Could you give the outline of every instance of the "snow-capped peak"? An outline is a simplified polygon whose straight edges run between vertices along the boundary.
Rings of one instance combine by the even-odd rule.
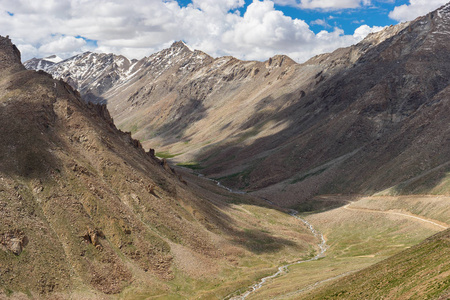
[[[447,16],[447,18],[449,14],[450,16],[450,2],[446,4],[441,7],[436,11],[438,16],[442,18],[443,16]]]
[[[56,64],[64,60],[55,55],[53,55],[48,57],[42,58],[34,58],[24,62],[24,66],[28,69],[41,70],[48,72],[51,67]]]
[[[181,41],[178,41],[174,42],[171,46],[171,48],[178,48],[183,49],[185,48],[192,52],[194,52],[194,49],[193,49],[186,44],[185,42]]]
[[[50,62],[57,63],[58,63],[64,60],[56,55],[52,55],[44,58],[42,59]]]

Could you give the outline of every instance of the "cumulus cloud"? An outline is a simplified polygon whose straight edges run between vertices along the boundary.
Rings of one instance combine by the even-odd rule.
[[[424,15],[434,10],[447,3],[449,0],[409,0],[409,4],[405,4],[400,6],[395,7],[394,10],[389,13],[389,17],[395,20],[400,21],[410,21],[422,15]]]
[[[324,20],[326,19],[317,19],[312,21],[311,20],[310,25],[317,25],[325,27],[332,27]]]
[[[371,27],[367,25],[362,25],[356,29],[353,35],[353,37],[357,40],[361,40],[367,36],[368,34],[377,32],[382,30],[384,27],[379,26],[375,26]]]
[[[305,44],[313,39],[314,33],[309,30],[309,26],[303,21],[285,16],[282,12],[274,9],[274,3],[269,1],[262,2],[254,1],[248,8],[242,19],[241,19],[229,30],[224,33],[222,39],[225,45],[241,46],[241,50],[250,50],[255,47],[263,47],[267,49],[288,49],[294,45]]]
[[[66,53],[76,51],[76,50],[81,48],[86,45],[86,41],[80,38],[76,38],[72,36],[62,36],[57,39],[41,46],[41,47],[38,48],[39,52],[48,53]]]
[[[173,41],[183,40],[193,48],[201,50],[213,56],[232,55],[241,59],[264,60],[276,54],[285,54],[300,62],[304,61],[316,54],[332,51],[339,47],[348,46],[361,40],[366,32],[370,32],[370,27],[360,27],[351,35],[345,35],[341,29],[337,28],[315,34],[305,21],[287,16],[275,8],[275,2],[268,0],[253,0],[243,13],[238,11],[245,6],[244,0],[193,0],[191,4],[181,7],[176,0],[130,0],[126,1],[114,0],[68,0],[64,1],[50,0],[31,1],[27,0],[0,0],[0,34],[9,35],[23,53],[23,59],[28,59],[34,56],[39,57],[56,54],[64,58],[83,51],[108,52],[126,55],[131,58],[141,58],[169,46]],[[353,0],[305,0],[301,1],[275,0],[299,4],[313,8],[342,8],[368,4],[368,0],[359,1]]]
[[[279,5],[298,7],[304,9],[316,9],[333,10],[342,9],[355,8],[359,7],[363,5],[370,5],[372,1],[368,0],[274,0],[275,3]]]

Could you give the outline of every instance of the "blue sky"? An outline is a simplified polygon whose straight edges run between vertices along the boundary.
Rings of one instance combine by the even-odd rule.
[[[277,54],[286,54],[298,62],[303,62],[315,55],[327,52],[359,42],[369,33],[379,31],[385,26],[398,24],[403,21],[408,21],[425,14],[445,4],[448,0],[177,0],[91,0],[87,1],[73,0],[0,0],[0,34],[4,36],[8,34],[21,51],[24,60],[34,57],[43,57],[55,54],[63,58],[87,51],[122,54],[130,58],[142,58],[171,45],[174,41],[183,40],[192,48],[201,50],[215,57],[228,55],[247,60],[265,60]]]
[[[290,7],[275,5],[276,8],[283,11],[285,15],[295,18],[303,19],[310,25],[312,30],[316,33],[324,29],[332,27],[338,27],[343,29],[345,34],[351,34],[357,28],[363,24],[365,24],[371,27],[376,26],[387,26],[395,24],[399,22],[389,17],[389,12],[393,10],[395,6],[397,6],[408,3],[410,1],[404,0],[402,1],[396,1],[392,3],[376,2],[372,6],[350,9],[346,9],[331,11],[308,9],[301,9]],[[326,22],[326,26],[318,24],[316,25],[310,23],[318,20],[322,20]]]
[[[297,7],[286,5],[280,5],[275,3],[275,9],[282,11],[285,15],[295,19],[300,19],[304,20],[310,25],[312,30],[317,33],[324,29],[335,27],[342,28],[346,34],[350,34],[362,24],[366,24],[370,26],[387,26],[397,24],[398,21],[389,17],[389,13],[397,6],[405,5],[409,4],[409,0],[391,1],[386,0],[382,1],[371,1],[370,5],[347,9],[304,9]],[[247,7],[253,1],[246,0],[245,5],[237,9],[241,15],[245,14]],[[192,0],[178,0],[179,5],[185,7],[192,4]],[[323,20],[326,25],[320,25],[313,22],[319,20]]]

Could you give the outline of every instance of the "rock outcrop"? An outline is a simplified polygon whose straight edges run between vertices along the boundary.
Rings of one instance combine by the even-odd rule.
[[[21,254],[24,248],[28,243],[28,239],[25,235],[23,231],[18,229],[15,229],[3,234],[4,235],[0,235],[0,248],[3,248],[3,250],[9,251],[18,256],[19,255]]]
[[[20,52],[17,48],[11,41],[8,35],[7,37],[0,39],[0,68],[2,69],[6,69],[12,67],[21,67],[21,56]]]

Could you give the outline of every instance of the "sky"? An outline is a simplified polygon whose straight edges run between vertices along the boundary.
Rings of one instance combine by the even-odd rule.
[[[246,60],[265,60],[277,54],[284,54],[299,62],[303,62],[313,56],[357,43],[370,33],[380,31],[383,27],[410,20],[434,10],[450,0],[230,0],[48,0],[0,0],[0,35],[10,37],[22,53],[22,61],[35,57],[44,57],[55,54],[64,59],[85,51],[120,54],[139,59],[168,47],[175,41],[183,40],[190,48],[201,50],[214,57],[229,55]]]

